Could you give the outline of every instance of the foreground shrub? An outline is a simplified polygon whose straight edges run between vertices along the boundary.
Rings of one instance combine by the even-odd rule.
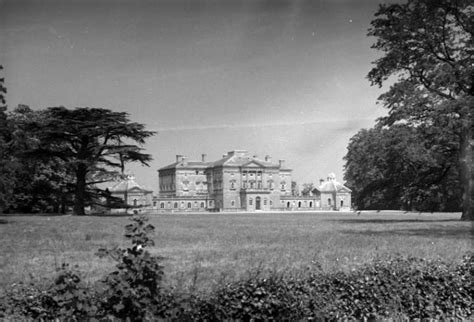
[[[133,245],[128,248],[100,249],[97,254],[102,257],[108,256],[117,262],[116,270],[105,277],[102,282],[105,288],[102,292],[101,296],[102,300],[102,310],[109,316],[123,319],[128,318],[139,320],[146,318],[152,318],[160,309],[161,282],[163,275],[163,268],[160,264],[162,258],[157,256],[153,256],[144,248],[155,245],[150,235],[155,229],[152,225],[147,223],[147,218],[142,215],[134,215],[132,218],[132,223],[125,227],[126,231],[125,236]]]
[[[222,289],[218,290],[208,302],[203,304],[200,314],[200,318],[214,320],[226,320],[230,319],[245,320],[265,320],[275,317],[282,319],[288,319],[298,317],[303,308],[299,301],[302,294],[299,289],[299,285],[288,281],[280,277],[258,278],[253,277],[247,280],[225,285]]]
[[[6,295],[3,301],[3,314],[11,318],[29,317],[42,320],[63,319],[74,321],[78,321],[97,316],[98,312],[98,300],[95,296],[95,292],[84,285],[75,269],[71,269],[68,264],[64,264],[58,270],[58,274],[52,285],[44,291],[33,285],[27,285],[20,283],[14,284],[7,290]],[[0,318],[2,311],[0,303]]]
[[[327,319],[331,320],[364,319],[379,320],[389,318],[410,319],[433,319],[437,320],[466,319],[472,316],[473,304],[472,288],[473,254],[465,256],[463,262],[454,268],[442,262],[413,258],[404,259],[400,258],[378,261],[352,273],[314,274],[302,279],[295,279],[291,277],[273,278],[255,278],[225,285],[207,300],[203,300],[199,309],[201,318],[208,320],[236,319],[241,320],[266,320],[274,318],[289,319]]]

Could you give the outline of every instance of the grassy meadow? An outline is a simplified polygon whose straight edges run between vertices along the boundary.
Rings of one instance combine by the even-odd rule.
[[[206,214],[171,214],[149,215],[150,223],[156,227],[154,240],[156,244],[150,252],[165,257],[165,282],[179,290],[207,292],[224,283],[254,274],[279,273],[304,274],[310,269],[321,269],[327,272],[338,270],[350,270],[379,258],[396,255],[421,257],[433,259],[440,258],[447,262],[457,263],[466,252],[472,250],[472,223],[459,221],[460,214],[439,214],[387,212],[340,213],[336,212],[302,213],[284,213]],[[0,290],[12,283],[20,281],[26,282],[47,283],[55,274],[55,269],[63,263],[77,265],[86,281],[93,282],[111,270],[114,264],[111,260],[98,258],[94,254],[98,248],[128,244],[123,236],[125,226],[129,221],[127,217],[76,216],[0,216]]]

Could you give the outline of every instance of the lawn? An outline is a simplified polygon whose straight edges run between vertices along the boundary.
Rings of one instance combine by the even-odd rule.
[[[397,255],[430,258],[441,258],[447,262],[457,263],[467,251],[472,250],[472,223],[459,221],[460,214],[406,214],[399,212],[367,212],[363,214],[330,212],[322,213],[291,213],[226,214],[172,214],[150,215],[150,222],[156,227],[155,238],[156,245],[150,251],[165,257],[166,283],[182,290],[208,292],[223,283],[258,273],[264,274],[269,271],[280,273],[302,274],[317,267],[327,272],[338,270],[348,271],[379,258]],[[123,237],[124,227],[129,221],[127,217],[108,217],[90,216],[0,216],[0,290],[9,284],[19,281],[45,283],[55,274],[55,269],[65,262],[78,266],[86,281],[95,281],[113,268],[113,262],[93,255],[98,248],[127,244]]]

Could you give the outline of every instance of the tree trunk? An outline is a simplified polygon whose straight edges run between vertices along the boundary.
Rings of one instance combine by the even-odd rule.
[[[461,220],[468,221],[474,221],[473,206],[473,176],[474,174],[472,170],[473,162],[473,155],[474,141],[472,137],[473,133],[472,132],[471,121],[468,121],[466,125],[461,131],[459,160],[460,166],[460,182],[462,186],[463,195],[462,196],[462,213]]]
[[[79,164],[76,173],[76,186],[74,204],[74,215],[85,215],[85,200],[86,180],[86,175],[87,173],[85,165]]]

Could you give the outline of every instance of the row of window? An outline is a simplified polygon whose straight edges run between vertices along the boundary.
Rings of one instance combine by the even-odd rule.
[[[296,207],[297,204],[298,209],[299,208],[303,207],[307,208],[308,206],[308,202],[305,200],[304,202],[300,201],[296,204],[296,201],[291,202],[289,201],[286,202],[286,208]],[[313,206],[313,201],[309,201],[309,208],[312,208]],[[284,204],[285,202],[285,201],[282,200],[281,203]]]
[[[249,198],[248,201],[248,203],[251,207],[253,204],[253,198]],[[265,197],[263,200],[263,205],[267,206],[268,201]],[[255,199],[258,204],[261,200],[261,198],[260,197],[256,197],[256,199]],[[269,205],[271,206],[273,205],[273,201],[271,200],[269,200]]]
[[[181,203],[168,201],[167,203],[163,202],[160,202],[160,208],[163,209],[173,209],[171,208],[178,209],[178,208],[182,209],[189,208],[187,209],[196,208],[205,208],[205,203],[206,202],[202,201],[199,203],[196,201],[193,202],[195,203],[182,201],[180,202]],[[154,206],[156,206],[156,202],[154,202]],[[211,203],[210,201],[210,207],[211,205],[212,201]],[[194,203],[194,208],[193,206]]]

